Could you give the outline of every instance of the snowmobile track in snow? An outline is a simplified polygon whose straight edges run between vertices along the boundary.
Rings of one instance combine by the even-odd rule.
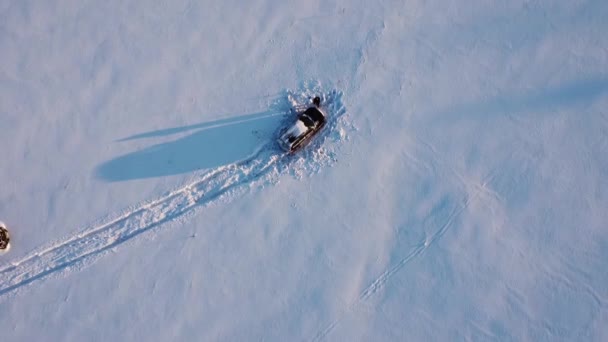
[[[231,191],[238,191],[240,187],[247,187],[274,168],[279,161],[283,159],[283,154],[267,148],[263,148],[252,156],[241,162],[207,173],[199,180],[170,193],[157,200],[144,204],[108,222],[91,228],[42,250],[36,251],[20,260],[12,263],[0,270],[0,297],[33,282],[58,272],[65,271],[74,267],[81,268],[91,263],[111,249],[155,227],[173,220],[191,211],[196,207],[208,205],[214,202],[223,195]]]
[[[298,155],[290,156],[277,149],[273,140],[263,145],[249,157],[239,162],[214,169],[204,174],[197,180],[150,202],[145,203],[125,212],[116,218],[84,230],[77,234],[33,252],[19,260],[7,264],[0,271],[0,298],[12,293],[38,280],[65,272],[78,270],[90,265],[112,249],[160,225],[178,220],[188,214],[193,214],[196,208],[213,204],[226,195],[253,188],[263,178],[262,185],[268,183],[271,175],[278,175],[288,169],[292,161],[312,156],[310,151],[302,151]],[[342,93],[332,90],[324,95],[330,118],[326,127],[314,145],[318,148],[331,131],[336,129],[340,117],[346,112],[341,101]],[[303,99],[314,93],[319,93],[319,89],[310,89],[298,94],[292,93],[292,97]]]

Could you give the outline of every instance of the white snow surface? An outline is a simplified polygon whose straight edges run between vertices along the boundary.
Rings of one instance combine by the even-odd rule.
[[[340,1],[150,1],[0,0],[0,191],[0,218],[11,232],[11,252],[0,256],[0,328],[2,341],[460,341],[608,341],[608,1],[438,1]],[[329,122],[314,141],[295,156],[284,156],[274,145],[278,128],[290,120],[289,107],[306,103],[321,94]]]

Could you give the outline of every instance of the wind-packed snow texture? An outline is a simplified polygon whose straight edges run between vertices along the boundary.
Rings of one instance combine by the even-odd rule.
[[[0,1],[0,218],[11,232],[11,251],[0,256],[0,329],[3,341],[135,341],[459,341],[608,341],[608,104],[608,4],[604,1],[257,1],[50,1]],[[329,122],[308,146],[293,156],[276,147],[278,131],[295,120],[292,108],[305,106],[319,94]]]

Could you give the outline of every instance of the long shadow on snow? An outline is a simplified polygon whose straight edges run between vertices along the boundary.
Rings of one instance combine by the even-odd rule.
[[[246,158],[255,152],[256,148],[272,139],[268,136],[275,132],[284,118],[286,112],[276,111],[267,111],[216,121],[160,130],[134,135],[117,141],[122,142],[136,139],[158,137],[181,133],[192,130],[197,130],[191,134],[173,141],[157,144],[138,151],[132,152],[107,161],[97,167],[96,172],[97,177],[112,182],[157,177],[180,174],[202,169],[212,168],[233,163]]]

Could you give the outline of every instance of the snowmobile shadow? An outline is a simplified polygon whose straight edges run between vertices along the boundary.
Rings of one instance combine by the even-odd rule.
[[[269,111],[260,113],[244,115],[232,118],[139,134],[119,140],[119,142],[143,138],[159,137],[196,130],[194,133],[169,142],[157,144],[138,151],[132,152],[107,161],[97,167],[96,174],[98,178],[111,182],[150,178],[181,174],[203,169],[213,168],[233,163],[246,158],[254,153],[256,149],[272,140],[275,132],[284,118],[285,113],[277,111]]]

